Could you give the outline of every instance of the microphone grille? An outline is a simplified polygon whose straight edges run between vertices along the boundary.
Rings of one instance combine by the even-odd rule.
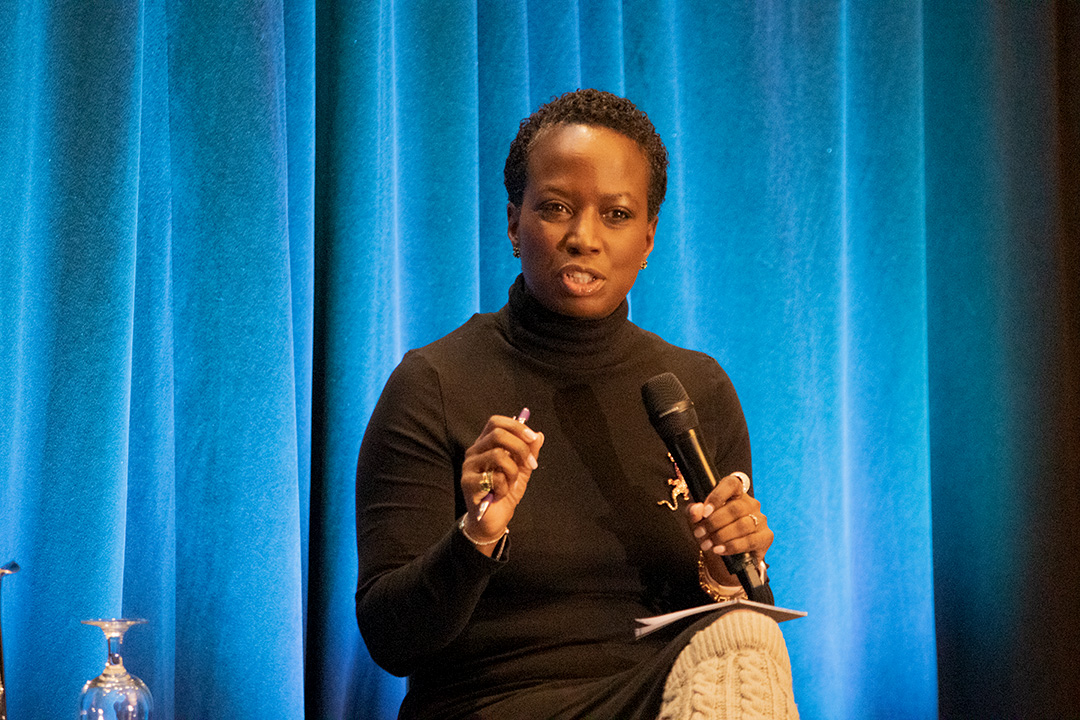
[[[685,389],[674,373],[666,372],[655,376],[644,383],[641,389],[643,402],[651,422],[659,434],[665,438],[673,437],[698,425],[696,411]]]
[[[677,377],[672,372],[666,372],[655,376],[644,383],[641,389],[643,401],[650,415],[659,414],[670,408],[677,403],[689,400],[685,389]]]

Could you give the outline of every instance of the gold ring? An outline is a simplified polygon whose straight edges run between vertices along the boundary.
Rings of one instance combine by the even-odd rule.
[[[492,470],[485,470],[481,477],[480,488],[483,492],[488,493],[492,492],[493,488],[493,479],[494,475]]]
[[[748,516],[753,520],[755,526],[755,530],[759,525],[759,521],[755,514],[752,514]]]

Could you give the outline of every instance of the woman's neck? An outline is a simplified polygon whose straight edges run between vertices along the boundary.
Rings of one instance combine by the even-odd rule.
[[[576,369],[600,368],[618,363],[627,357],[629,350],[629,336],[633,327],[628,321],[628,304],[625,298],[611,315],[601,318],[578,318],[561,315],[546,308],[529,291],[520,274],[509,292],[509,301],[506,309],[510,339],[513,345],[527,354],[546,363]]]

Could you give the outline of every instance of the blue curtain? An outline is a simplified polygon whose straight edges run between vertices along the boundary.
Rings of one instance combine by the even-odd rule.
[[[404,351],[447,333],[475,312],[500,308],[518,268],[506,241],[502,159],[522,117],[559,92],[590,85],[627,95],[651,115],[673,160],[655,249],[631,296],[632,319],[672,341],[713,354],[735,380],[751,427],[757,489],[778,537],[769,558],[777,602],[810,614],[784,626],[803,718],[1067,717],[1080,707],[1080,681],[1069,668],[1080,634],[1075,608],[1080,544],[1080,128],[1080,10],[1068,3],[707,2],[703,0],[175,1],[8,0],[0,8],[0,563],[17,559],[23,571],[3,581],[2,613],[10,717],[71,717],[81,683],[100,672],[105,644],[81,619],[108,616],[146,617],[124,644],[126,665],[152,687],[160,718],[393,718],[405,686],[371,664],[355,627],[354,468],[361,435],[384,381]]]

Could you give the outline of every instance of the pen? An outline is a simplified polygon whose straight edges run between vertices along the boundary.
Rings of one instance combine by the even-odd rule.
[[[476,521],[479,522],[485,514],[491,502],[494,498],[493,492],[489,492],[483,499],[480,504],[476,516]],[[523,425],[527,422],[530,416],[530,410],[525,406],[513,419]]]

